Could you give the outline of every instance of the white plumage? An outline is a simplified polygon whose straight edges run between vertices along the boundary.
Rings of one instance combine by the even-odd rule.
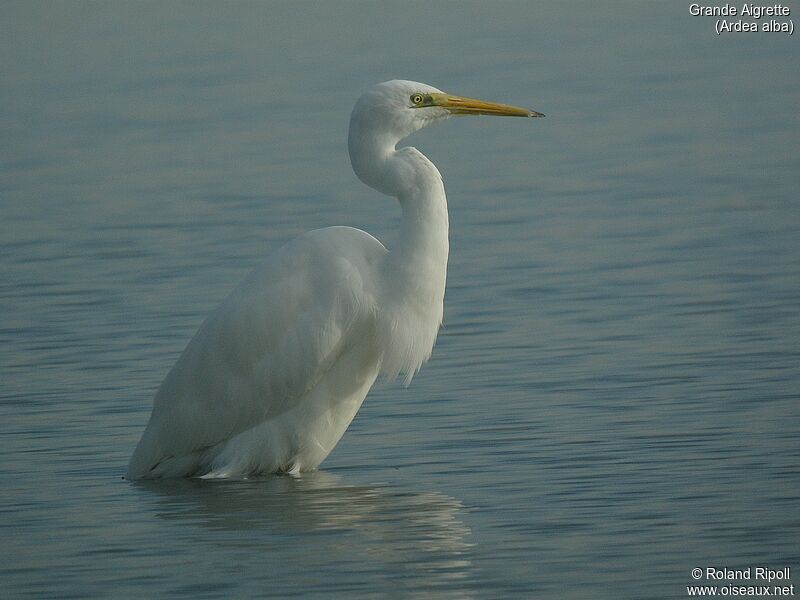
[[[214,477],[245,477],[256,473],[312,471],[326,458],[346,430],[377,377],[404,374],[407,384],[430,355],[442,320],[448,249],[448,214],[443,184],[437,168],[415,148],[395,148],[400,140],[428,124],[455,114],[500,114],[518,116],[541,116],[533,111],[447,95],[428,85],[407,81],[392,81],[377,85],[359,99],[350,118],[349,151],[355,173],[368,185],[399,200],[404,214],[398,246],[390,252],[370,234],[350,227],[332,227],[309,232],[291,241],[248,276],[199,329],[158,390],[149,423],[127,467],[130,479],[191,476]]]

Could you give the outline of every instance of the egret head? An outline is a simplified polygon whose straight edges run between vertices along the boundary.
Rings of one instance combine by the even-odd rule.
[[[483,115],[533,117],[543,117],[541,113],[524,108],[452,95],[426,84],[403,80],[393,80],[378,84],[363,94],[356,103],[351,115],[348,144],[352,166],[358,177],[368,185],[390,195],[396,195],[397,190],[396,181],[385,172],[386,160],[394,150],[399,141],[430,124],[448,118],[453,115]]]
[[[545,116],[535,111],[509,105],[472,99],[445,93],[427,84],[404,80],[393,80],[378,84],[362,95],[356,103],[351,116],[351,135],[354,125],[357,129],[368,128],[371,133],[383,132],[397,141],[434,122],[443,120],[453,115],[481,115],[540,117]]]

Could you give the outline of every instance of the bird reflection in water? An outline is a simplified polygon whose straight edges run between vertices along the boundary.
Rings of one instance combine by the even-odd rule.
[[[332,473],[317,471],[299,477],[273,476],[244,480],[203,481],[198,479],[144,480],[133,483],[137,488],[154,496],[159,517],[167,521],[201,526],[231,534],[223,539],[225,545],[257,550],[270,569],[293,570],[307,574],[321,567],[329,568],[332,558],[353,567],[353,560],[361,563],[358,568],[377,569],[385,573],[396,573],[398,581],[393,583],[407,598],[434,588],[447,590],[445,597],[468,597],[474,581],[470,551],[472,545],[465,540],[471,532],[461,519],[465,507],[459,500],[438,492],[417,492],[391,485],[351,485]]]

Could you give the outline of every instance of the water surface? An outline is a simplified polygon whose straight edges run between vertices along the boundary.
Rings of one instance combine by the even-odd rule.
[[[684,596],[695,566],[799,568],[800,241],[797,38],[778,34],[716,36],[711,20],[691,16],[681,3],[564,3],[557,5],[399,2],[395,4],[10,3],[0,26],[0,412],[3,449],[0,465],[0,580],[7,598],[166,597],[674,598]],[[344,141],[350,108],[363,88],[394,76],[416,79],[456,93],[530,106],[549,115],[539,120],[453,119],[412,139],[443,171],[451,209],[451,251],[445,323],[432,359],[407,390],[393,382],[376,388],[322,471],[299,479],[132,484],[120,478],[147,419],[154,390],[202,320],[261,258],[301,231],[334,224],[354,224],[393,244],[399,211],[393,202],[360,185],[350,170]]]

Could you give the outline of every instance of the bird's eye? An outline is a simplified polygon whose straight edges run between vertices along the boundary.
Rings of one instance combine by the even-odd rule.
[[[424,96],[421,94],[413,94],[410,98],[412,104],[416,105],[420,105],[422,104],[424,100]]]

